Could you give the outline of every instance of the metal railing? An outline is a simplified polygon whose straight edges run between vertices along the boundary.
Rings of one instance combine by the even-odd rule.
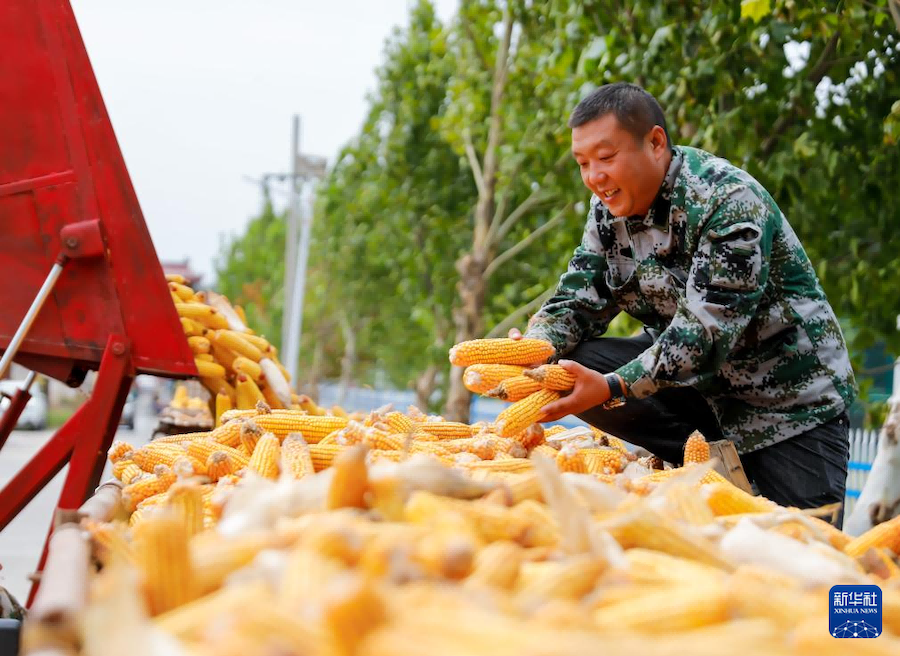
[[[849,517],[868,477],[877,452],[879,437],[879,430],[850,429],[850,454],[848,468],[848,475],[846,485],[844,518]]]

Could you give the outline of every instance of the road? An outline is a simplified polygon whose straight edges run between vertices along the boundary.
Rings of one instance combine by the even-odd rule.
[[[30,584],[27,577],[37,566],[44,540],[52,519],[55,506],[68,468],[64,468],[0,534],[0,586],[4,587],[24,605],[27,598]],[[4,487],[21,468],[46,442],[53,434],[52,430],[36,431],[15,430],[0,452],[0,490]],[[135,431],[121,426],[117,433],[116,438],[138,446],[148,442],[156,421],[155,417],[149,412],[149,399],[145,402],[138,401]],[[111,477],[108,464],[101,481]]]

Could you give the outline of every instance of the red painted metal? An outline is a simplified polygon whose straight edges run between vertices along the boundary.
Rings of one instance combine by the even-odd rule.
[[[0,450],[2,448],[9,435],[15,427],[22,412],[31,398],[30,391],[19,388],[14,395],[2,394],[10,399],[10,403],[0,419]]]
[[[138,372],[180,378],[198,375],[183,333],[68,0],[3,0],[0,4],[0,60],[4,61],[0,84],[0,256],[0,351],[6,349],[54,262],[64,263],[63,272],[14,359],[24,366],[76,386],[88,370],[100,369],[92,396],[0,493],[0,531],[69,462],[59,506],[77,509],[97,485],[131,381]]]

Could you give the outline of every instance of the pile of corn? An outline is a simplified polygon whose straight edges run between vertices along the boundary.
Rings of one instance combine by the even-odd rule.
[[[686,447],[685,467],[654,472],[625,454],[618,441],[594,432],[574,430],[551,435],[531,426],[508,438],[494,425],[460,425],[416,412],[378,411],[359,419],[270,409],[261,403],[255,410],[227,412],[221,426],[208,433],[172,436],[136,449],[117,442],[110,451],[115,475],[122,480],[126,522],[88,523],[102,569],[94,578],[82,634],[84,653],[105,654],[306,654],[376,656],[494,654],[743,654],[846,654],[828,632],[829,587],[838,583],[878,583],[884,594],[884,635],[854,644],[855,653],[900,654],[900,519],[853,539],[815,517],[742,492],[712,470],[706,443],[696,434]],[[598,453],[619,454],[611,467]]]
[[[185,284],[185,279],[177,274],[166,275],[170,292],[190,347],[193,353],[201,382],[216,400],[217,416],[229,408],[250,409],[259,401],[265,401],[270,407],[279,409],[290,408],[300,403],[299,398],[289,389],[290,376],[278,359],[275,347],[248,327],[246,318],[240,306],[232,306],[225,296],[212,292],[196,292]]]

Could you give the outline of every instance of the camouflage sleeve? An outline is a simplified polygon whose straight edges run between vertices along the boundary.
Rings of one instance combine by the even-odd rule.
[[[708,218],[703,225],[686,286],[685,294],[672,321],[652,346],[634,360],[617,370],[629,387],[633,397],[644,398],[662,388],[694,386],[712,377],[722,365],[755,313],[768,279],[773,240],[779,214],[752,188],[742,185],[728,185],[712,200]]]
[[[556,358],[572,350],[586,334],[598,336],[604,333],[612,320],[620,311],[605,282],[606,260],[601,253],[598,227],[595,209],[597,204],[593,198],[581,244],[576,248],[566,271],[561,277],[554,294],[531,319],[525,336],[543,339],[551,342],[556,349]]]

